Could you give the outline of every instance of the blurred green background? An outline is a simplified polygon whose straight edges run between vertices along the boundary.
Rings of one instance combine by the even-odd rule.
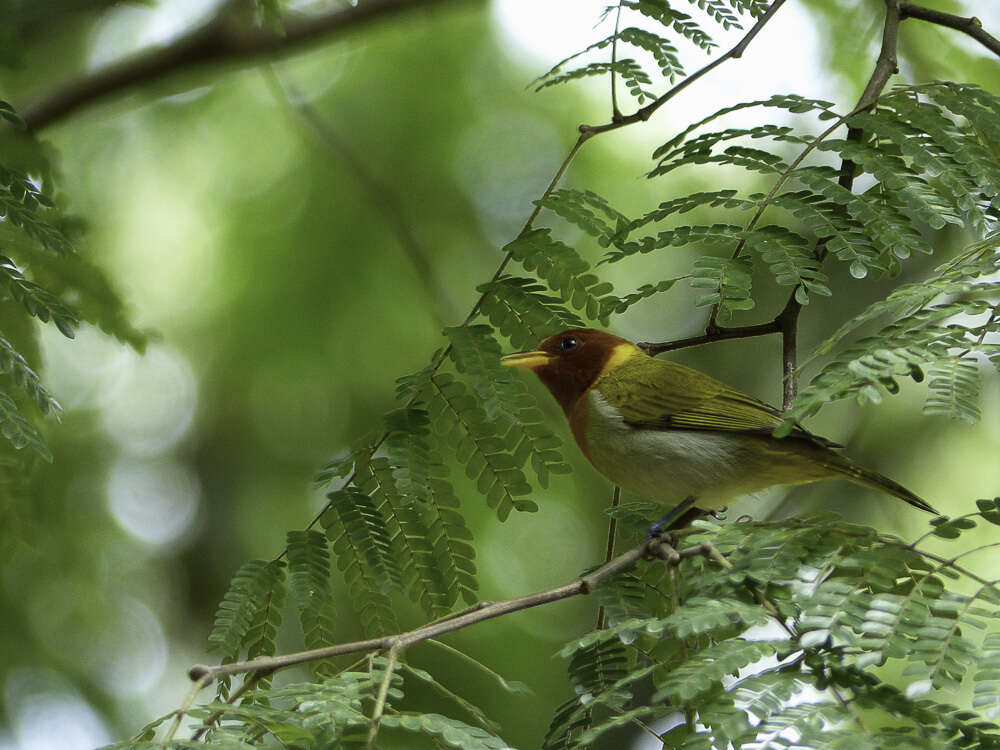
[[[303,528],[324,502],[311,480],[318,467],[374,428],[393,403],[394,378],[421,368],[442,343],[440,328],[461,322],[494,269],[576,136],[577,124],[607,120],[605,83],[534,92],[525,85],[562,56],[592,41],[600,3],[506,1],[492,4],[455,2],[368,26],[265,65],[237,63],[184,73],[75,113],[40,134],[55,156],[58,200],[90,225],[81,251],[107,270],[128,302],[135,325],[158,332],[144,357],[90,328],[70,342],[48,327],[42,331],[43,377],[67,411],[46,433],[56,461],[41,471],[32,502],[11,504],[3,520],[0,592],[0,748],[89,747],[125,737],[156,715],[179,706],[189,689],[185,668],[211,659],[205,644],[213,614],[237,566],[282,551],[285,530]],[[881,2],[812,0],[775,21],[755,49],[645,124],[593,140],[573,163],[564,184],[598,191],[630,216],[687,192],[711,188],[716,175],[688,171],[655,182],[643,179],[652,148],[704,113],[739,99],[790,91],[852,104],[870,70],[865,52],[877,39]],[[835,404],[808,427],[845,444],[857,459],[899,480],[944,510],[996,492],[1000,479],[997,378],[986,374],[984,421],[975,427],[920,417],[921,388],[911,387],[876,410]],[[567,444],[576,472],[534,495],[542,510],[500,524],[471,486],[457,485],[477,544],[482,598],[490,601],[562,583],[602,558],[609,487],[577,454],[560,415],[537,384],[532,384]],[[456,634],[448,642],[535,692],[513,697],[433,645],[412,649],[411,660],[457,686],[500,722],[514,746],[534,747],[569,687],[554,654],[566,640],[592,626],[595,604],[581,600],[523,613]],[[0,97],[18,106],[67,78],[168,37],[216,10],[209,1],[142,6],[110,3],[6,4],[21,65],[0,72]],[[730,512],[789,513],[823,506],[890,532],[911,536],[927,522],[902,505],[832,483],[742,502]],[[997,90],[997,65],[951,34],[907,28],[903,76],[971,81]],[[780,397],[778,341],[756,339],[679,352],[675,359],[699,366],[773,403]],[[612,322],[617,333],[645,341],[698,334],[706,317],[680,285]],[[815,301],[803,314],[802,351],[888,288],[884,282],[852,282],[843,268],[829,268],[837,296]],[[683,273],[690,255],[662,253],[606,268],[620,292]],[[595,262],[601,250],[587,238],[558,225],[561,236]],[[757,312],[738,322],[756,322],[778,310],[783,297],[762,292]],[[357,623],[346,605],[337,615],[342,640],[358,637]],[[321,134],[292,105],[301,99],[323,122]],[[903,266],[908,279],[941,261],[920,258]],[[299,648],[293,615],[282,648]],[[942,258],[968,238],[942,237]],[[934,6],[960,13],[969,9],[957,1]]]

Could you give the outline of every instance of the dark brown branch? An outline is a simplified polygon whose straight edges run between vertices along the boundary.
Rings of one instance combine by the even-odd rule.
[[[874,106],[892,75],[898,72],[897,50],[899,26],[901,22],[900,0],[885,0],[886,11],[881,47],[873,72],[852,113],[859,113]],[[775,320],[781,324],[782,330],[783,397],[782,408],[788,410],[797,393],[797,322],[802,306],[792,292],[782,312]],[[842,163],[838,183],[847,190],[852,190],[855,174],[855,164],[846,158]],[[849,128],[847,136],[849,140],[860,141],[863,136],[861,129]],[[822,262],[826,256],[826,244],[821,242],[816,248],[816,258]]]
[[[797,394],[797,322],[802,306],[792,293],[782,311],[770,322],[742,327],[722,328],[716,324],[716,309],[711,313],[704,335],[669,342],[639,344],[651,355],[716,341],[778,333],[782,335],[783,409],[788,409]],[[763,214],[770,200],[804,158],[825,138],[851,116],[871,108],[876,102],[891,76],[898,71],[896,53],[899,25],[902,19],[899,0],[885,0],[886,12],[881,49],[871,76],[854,109],[846,116],[839,119],[804,149],[781,175],[748,224],[747,229],[752,229]],[[850,160],[843,160],[838,181],[842,187],[850,190],[854,182],[855,166]],[[815,248],[816,258],[821,261],[826,257],[826,244],[820,241]],[[849,127],[847,138],[858,142],[864,134],[858,129]],[[741,254],[746,241],[739,241],[733,257]]]
[[[317,16],[288,16],[284,34],[246,24],[225,9],[207,23],[166,45],[143,51],[69,83],[20,108],[19,113],[30,130],[38,132],[96,101],[160,79],[179,71],[235,60],[284,54],[385,17],[438,4],[444,0],[373,0]]]
[[[780,332],[782,330],[776,319],[766,323],[739,327],[725,328],[717,326],[711,327],[705,334],[673,341],[656,343],[646,342],[639,342],[637,345],[652,356],[662,353],[718,341],[736,338],[746,338]]]
[[[197,681],[209,681],[228,675],[247,672],[274,671],[282,668],[329,658],[343,654],[394,649],[401,650],[411,645],[497,617],[576,596],[589,594],[604,580],[630,567],[643,557],[661,555],[659,540],[654,539],[625,552],[592,572],[567,584],[519,598],[486,604],[453,617],[427,624],[407,632],[273,657],[261,657],[248,661],[213,666],[195,665],[189,671],[190,679]],[[699,544],[676,553],[676,562],[691,557],[710,554],[709,547]]]
[[[593,135],[618,129],[636,122],[647,121],[661,106],[681,92],[690,85],[728,60],[740,58],[747,47],[786,0],[774,0],[768,9],[740,41],[726,53],[689,76],[651,103],[639,109],[631,115],[618,117],[606,124],[595,126],[583,124],[579,126],[580,133]]]
[[[923,7],[904,0],[900,5],[901,19],[914,18],[957,30],[970,36],[996,55],[1000,56],[1000,40],[990,34],[983,29],[981,21],[976,17],[963,17]]]

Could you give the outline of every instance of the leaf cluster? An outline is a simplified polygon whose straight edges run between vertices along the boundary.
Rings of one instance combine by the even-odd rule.
[[[45,388],[31,363],[38,345],[36,327],[27,324],[31,319],[52,324],[65,336],[72,339],[81,321],[98,324],[139,348],[145,344],[145,336],[131,328],[122,313],[122,303],[101,271],[78,256],[71,230],[74,222],[61,211],[50,194],[43,190],[41,177],[31,175],[12,162],[0,162],[0,298],[7,314],[0,335],[0,368],[5,384],[0,386],[0,432],[7,441],[0,453],[10,455],[28,446],[49,462],[53,457],[42,435],[39,416],[57,417],[62,410],[53,395]],[[17,141],[20,159],[50,171],[39,144],[19,133],[25,125],[10,103],[0,100],[0,145]],[[27,471],[26,461],[18,459],[19,470]],[[71,306],[67,298],[75,297],[79,301]]]
[[[678,56],[677,42],[682,39],[707,54],[718,46],[711,33],[689,14],[679,10],[665,0],[623,0],[615,6],[608,6],[603,17],[615,16],[615,31],[558,62],[532,82],[538,90],[580,79],[608,75],[619,78],[639,105],[656,100],[657,95],[651,88],[655,77],[671,82],[686,75]],[[766,3],[735,0],[690,0],[724,30],[741,28],[745,16],[758,17],[766,8]],[[642,17],[656,23],[656,31],[626,23],[637,17]],[[631,53],[651,58],[656,71],[647,70]],[[600,51],[608,51],[611,60],[580,61]]]

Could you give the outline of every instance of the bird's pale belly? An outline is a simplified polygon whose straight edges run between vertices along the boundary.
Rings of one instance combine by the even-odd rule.
[[[694,497],[698,507],[709,509],[720,507],[736,496],[752,493],[777,484],[809,482],[833,474],[781,448],[779,444],[758,436],[718,431],[679,430],[638,428],[625,424],[616,411],[595,389],[588,394],[589,403],[586,432],[588,457],[597,470],[628,492],[672,506],[688,497]]]

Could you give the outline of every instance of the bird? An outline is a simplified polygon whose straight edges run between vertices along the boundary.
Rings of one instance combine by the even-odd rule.
[[[781,411],[706,374],[673,362],[652,357],[631,341],[601,330],[579,327],[549,336],[534,350],[501,356],[501,364],[534,372],[563,409],[576,442],[589,462],[614,484],[635,495],[673,508],[650,529],[653,535],[684,524],[696,515],[721,509],[734,497],[751,494],[778,484],[795,485],[830,479],[842,479],[887,493],[923,511],[938,514],[932,506],[899,483],[859,465],[836,450],[842,447],[795,424],[786,436],[776,437],[772,432],[786,421]]]

